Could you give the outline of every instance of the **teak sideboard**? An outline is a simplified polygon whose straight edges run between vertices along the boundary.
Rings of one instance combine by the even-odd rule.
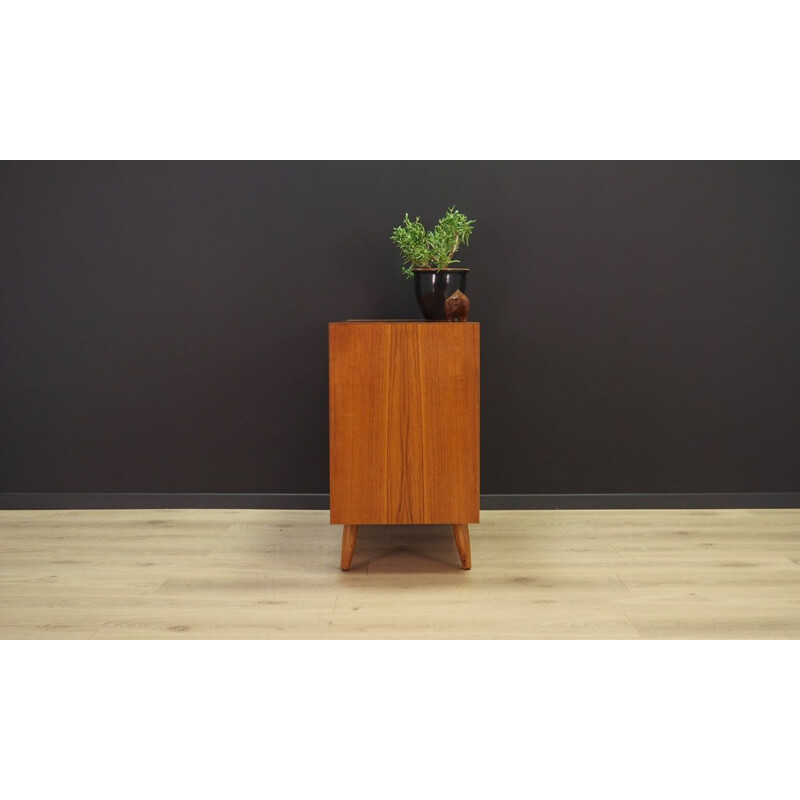
[[[340,568],[349,570],[360,524],[451,524],[463,569],[472,567],[468,523],[479,523],[480,505],[479,473],[480,323],[396,321],[349,321],[329,324],[330,504],[330,523],[344,525]]]

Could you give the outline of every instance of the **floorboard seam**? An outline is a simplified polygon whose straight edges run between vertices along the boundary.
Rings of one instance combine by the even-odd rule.
[[[646,638],[631,619],[628,614],[624,614],[625,617],[636,632],[640,639]]]
[[[336,609],[336,606],[338,601],[339,593],[337,593],[335,597],[330,619],[328,625],[332,625]]]

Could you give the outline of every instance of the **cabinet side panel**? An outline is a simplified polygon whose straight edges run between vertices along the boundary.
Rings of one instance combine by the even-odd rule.
[[[479,326],[474,323],[435,323],[399,324],[374,322],[330,325],[330,428],[331,522],[344,524],[454,524],[479,522]]]
[[[378,324],[330,324],[329,329],[329,393],[331,522],[345,524],[381,523],[387,521],[387,450],[389,379],[387,367],[390,344],[389,326]]]

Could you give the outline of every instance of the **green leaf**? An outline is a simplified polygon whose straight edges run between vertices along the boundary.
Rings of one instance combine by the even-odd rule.
[[[453,258],[461,245],[468,246],[470,236],[474,228],[475,220],[470,220],[452,205],[431,232],[426,230],[417,216],[413,221],[406,213],[402,224],[394,229],[390,238],[397,246],[401,253],[404,273],[410,278],[413,268],[435,267],[439,270],[447,268],[450,264],[461,263]]]

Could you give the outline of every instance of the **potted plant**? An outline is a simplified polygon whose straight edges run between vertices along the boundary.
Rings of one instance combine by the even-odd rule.
[[[417,300],[424,317],[429,320],[446,320],[445,300],[457,291],[465,292],[468,269],[451,265],[461,263],[453,258],[461,245],[467,246],[476,220],[471,220],[452,206],[431,231],[426,231],[418,216],[412,221],[406,212],[403,223],[394,229],[390,238],[402,252],[403,272],[407,277],[413,277]]]

